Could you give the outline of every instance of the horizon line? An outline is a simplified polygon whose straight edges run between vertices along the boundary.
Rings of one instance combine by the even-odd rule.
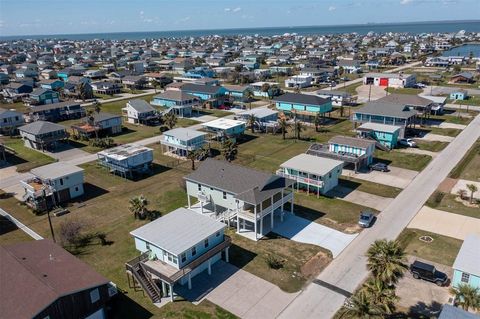
[[[100,32],[78,33],[66,33],[44,34],[27,34],[23,35],[19,34],[15,35],[0,35],[0,39],[20,37],[24,38],[29,36],[36,37],[55,37],[59,36],[82,35],[113,34],[123,34],[146,33],[169,32],[184,32],[193,31],[197,32],[208,31],[242,30],[264,29],[291,28],[329,27],[351,27],[358,26],[381,25],[399,25],[418,24],[441,23],[473,23],[477,22],[480,23],[480,19],[469,19],[465,20],[435,20],[419,21],[397,22],[369,22],[365,23],[343,24],[306,25],[282,26],[258,27],[223,28],[193,29],[160,30],[140,31],[128,31]]]

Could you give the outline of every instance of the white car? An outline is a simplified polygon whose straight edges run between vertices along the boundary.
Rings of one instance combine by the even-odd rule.
[[[401,139],[399,142],[399,144],[404,146],[411,147],[418,147],[416,142],[412,139],[408,138],[406,139]]]

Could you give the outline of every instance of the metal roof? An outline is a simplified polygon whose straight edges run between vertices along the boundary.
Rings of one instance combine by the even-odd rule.
[[[329,102],[330,99],[322,98],[321,97],[309,94],[308,94],[286,93],[282,95],[275,98],[274,100],[279,102],[296,103],[318,106],[323,105]]]
[[[244,111],[238,114],[238,115],[243,117],[253,115],[257,118],[261,119],[267,117],[272,116],[270,115],[278,114],[278,111],[270,109],[265,107],[260,107],[262,108],[255,108],[250,110]]]
[[[235,127],[243,125],[245,125],[246,124],[242,121],[224,118],[220,118],[215,120],[205,123],[202,124],[203,127],[215,128],[217,129],[224,130]]]
[[[439,319],[480,319],[480,316],[473,313],[468,312],[462,309],[448,304],[444,304],[441,312],[438,318]]]
[[[125,144],[101,151],[96,154],[107,157],[120,161],[141,153],[153,152],[153,149],[144,146],[133,144]]]
[[[366,122],[368,123],[364,123],[357,128],[358,129],[364,129],[377,131],[382,132],[393,133],[401,129],[399,128],[401,127],[397,126],[384,124],[375,123],[371,122]]]
[[[398,103],[376,101],[368,103],[359,109],[354,111],[354,113],[385,116],[399,118],[403,119],[407,119],[416,115],[417,111],[411,109],[407,106],[403,104]]]
[[[46,121],[35,121],[35,122],[19,127],[19,130],[30,134],[37,135],[63,130],[63,132],[66,128],[64,126],[54,123]]]
[[[361,148],[368,148],[370,145],[375,144],[375,141],[366,139],[358,138],[343,136],[336,136],[332,138],[331,138],[328,143],[331,144],[335,144],[353,146]]]
[[[189,100],[198,99],[196,96],[183,92],[175,90],[167,90],[161,94],[155,95],[153,99],[162,99],[174,101],[182,101]]]
[[[129,100],[127,103],[127,107],[129,106],[136,110],[137,112],[141,113],[145,113],[155,111],[155,109],[149,104],[145,101],[140,99],[132,99],[134,100]]]
[[[162,217],[130,232],[132,236],[137,237],[155,246],[163,249],[177,256],[186,251],[195,245],[201,242],[205,239],[226,227],[226,225],[209,217],[185,208],[179,208]]]
[[[480,236],[473,234],[471,234],[466,237],[454,262],[453,269],[468,273],[476,276],[480,276]]]
[[[198,131],[188,128],[174,128],[174,129],[164,132],[164,135],[172,136],[173,137],[183,141],[187,141],[200,136],[206,135],[206,133]]]
[[[224,87],[220,86],[203,85],[199,84],[187,83],[181,87],[181,91],[185,91],[189,92],[200,93],[215,94],[219,92]]]
[[[336,168],[341,165],[343,166],[343,161],[336,160],[312,155],[308,154],[300,154],[279,165],[283,168],[288,168],[320,176],[324,176]]]
[[[32,174],[43,179],[54,179],[62,177],[73,174],[79,172],[83,172],[84,169],[74,165],[63,162],[57,162],[31,169]]]

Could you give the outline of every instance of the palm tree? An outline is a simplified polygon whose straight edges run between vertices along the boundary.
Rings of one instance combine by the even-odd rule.
[[[190,161],[191,159],[191,169],[194,170],[195,170],[195,160],[197,160],[201,153],[201,150],[200,149],[189,151],[187,157]]]
[[[340,311],[341,315],[340,319],[345,316],[348,318],[383,318],[383,311],[378,306],[374,305],[371,301],[366,295],[365,293],[359,292],[355,294],[350,298],[350,304],[347,306],[343,306]]]
[[[361,287],[361,292],[365,294],[368,300],[388,314],[392,314],[395,310],[395,305],[398,300],[398,298],[395,293],[395,289],[385,284],[385,282],[375,278],[371,278]]]
[[[151,85],[154,87],[155,93],[156,95],[157,91],[157,88],[161,86],[160,82],[157,80],[155,79],[151,81]]]
[[[318,129],[322,122],[322,119],[320,113],[317,113],[315,116],[314,120],[315,130],[317,133],[318,131]]]
[[[92,105],[94,109],[97,114],[100,113],[101,109],[101,105],[99,101],[95,99]]]
[[[86,116],[87,124],[93,127],[94,129],[96,139],[98,139],[98,131],[96,125],[95,127],[95,123],[94,110],[90,109],[88,109],[86,113]]]
[[[478,191],[478,187],[474,184],[467,184],[466,186],[467,188],[470,192],[470,203],[473,203],[473,200],[474,196],[473,198],[474,193]]]
[[[171,112],[165,114],[164,118],[164,122],[167,126],[169,129],[173,129],[175,126],[177,122],[177,118],[175,114]]]
[[[290,126],[290,125],[285,118],[280,118],[278,121],[278,123],[282,133],[282,137],[284,141],[285,139],[285,138],[287,130]]]
[[[382,240],[376,240],[369,248],[366,255],[368,257],[367,268],[372,272],[373,276],[389,285],[395,284],[403,275],[404,271],[409,267],[405,263],[405,253],[398,241],[388,241],[384,239]]]
[[[254,134],[255,126],[257,119],[254,114],[251,114],[248,118],[247,125],[250,126],[252,134],[253,132]]]
[[[142,194],[143,195],[136,196],[130,199],[129,202],[129,210],[133,213],[135,218],[144,218],[147,210],[146,206],[148,205],[148,202],[145,196]]]
[[[474,310],[480,309],[480,289],[467,284],[462,283],[457,286],[459,287],[451,287],[451,293],[455,295],[455,300],[463,309],[467,311],[471,308]]]
[[[249,108],[251,111],[252,105],[252,101],[254,97],[254,93],[249,89],[248,89],[245,95],[246,100],[249,102]]]
[[[221,152],[225,160],[229,161],[230,162],[235,159],[236,156],[238,152],[237,145],[237,144],[230,139],[226,138],[222,143],[221,148]]]
[[[302,122],[300,121],[295,120],[294,126],[295,136],[296,134],[296,139],[300,140],[301,136],[301,132],[306,129],[305,128]]]

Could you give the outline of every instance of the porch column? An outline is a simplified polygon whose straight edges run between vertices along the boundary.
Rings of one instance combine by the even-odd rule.
[[[274,212],[273,209],[270,215],[271,215],[271,230],[273,230],[274,226]]]
[[[229,247],[226,247],[225,252],[225,259],[228,264],[229,261]]]
[[[191,208],[191,201],[190,196],[191,195],[187,194],[188,208]]]
[[[236,215],[237,221],[237,233],[240,233],[240,220],[238,215],[238,211],[237,213],[237,217]]]
[[[257,218],[257,205],[255,205],[254,208],[254,226],[255,240],[258,240],[257,235],[257,221],[258,223]]]
[[[192,287],[191,278],[191,271],[188,275],[188,288],[190,291]],[[173,291],[172,292],[173,294]]]
[[[292,199],[290,203],[290,213],[294,214],[293,213],[293,196]]]
[[[281,193],[281,209],[283,212],[284,208],[284,191],[282,188]]]
[[[166,285],[164,281],[161,281],[162,285],[162,295],[164,298],[167,294],[167,289]]]
[[[263,217],[261,217],[260,220],[260,235],[263,236]]]
[[[173,284],[169,284],[169,289],[171,302],[174,302],[174,297],[173,288]]]
[[[208,275],[211,275],[211,259],[209,259],[208,262]]]

